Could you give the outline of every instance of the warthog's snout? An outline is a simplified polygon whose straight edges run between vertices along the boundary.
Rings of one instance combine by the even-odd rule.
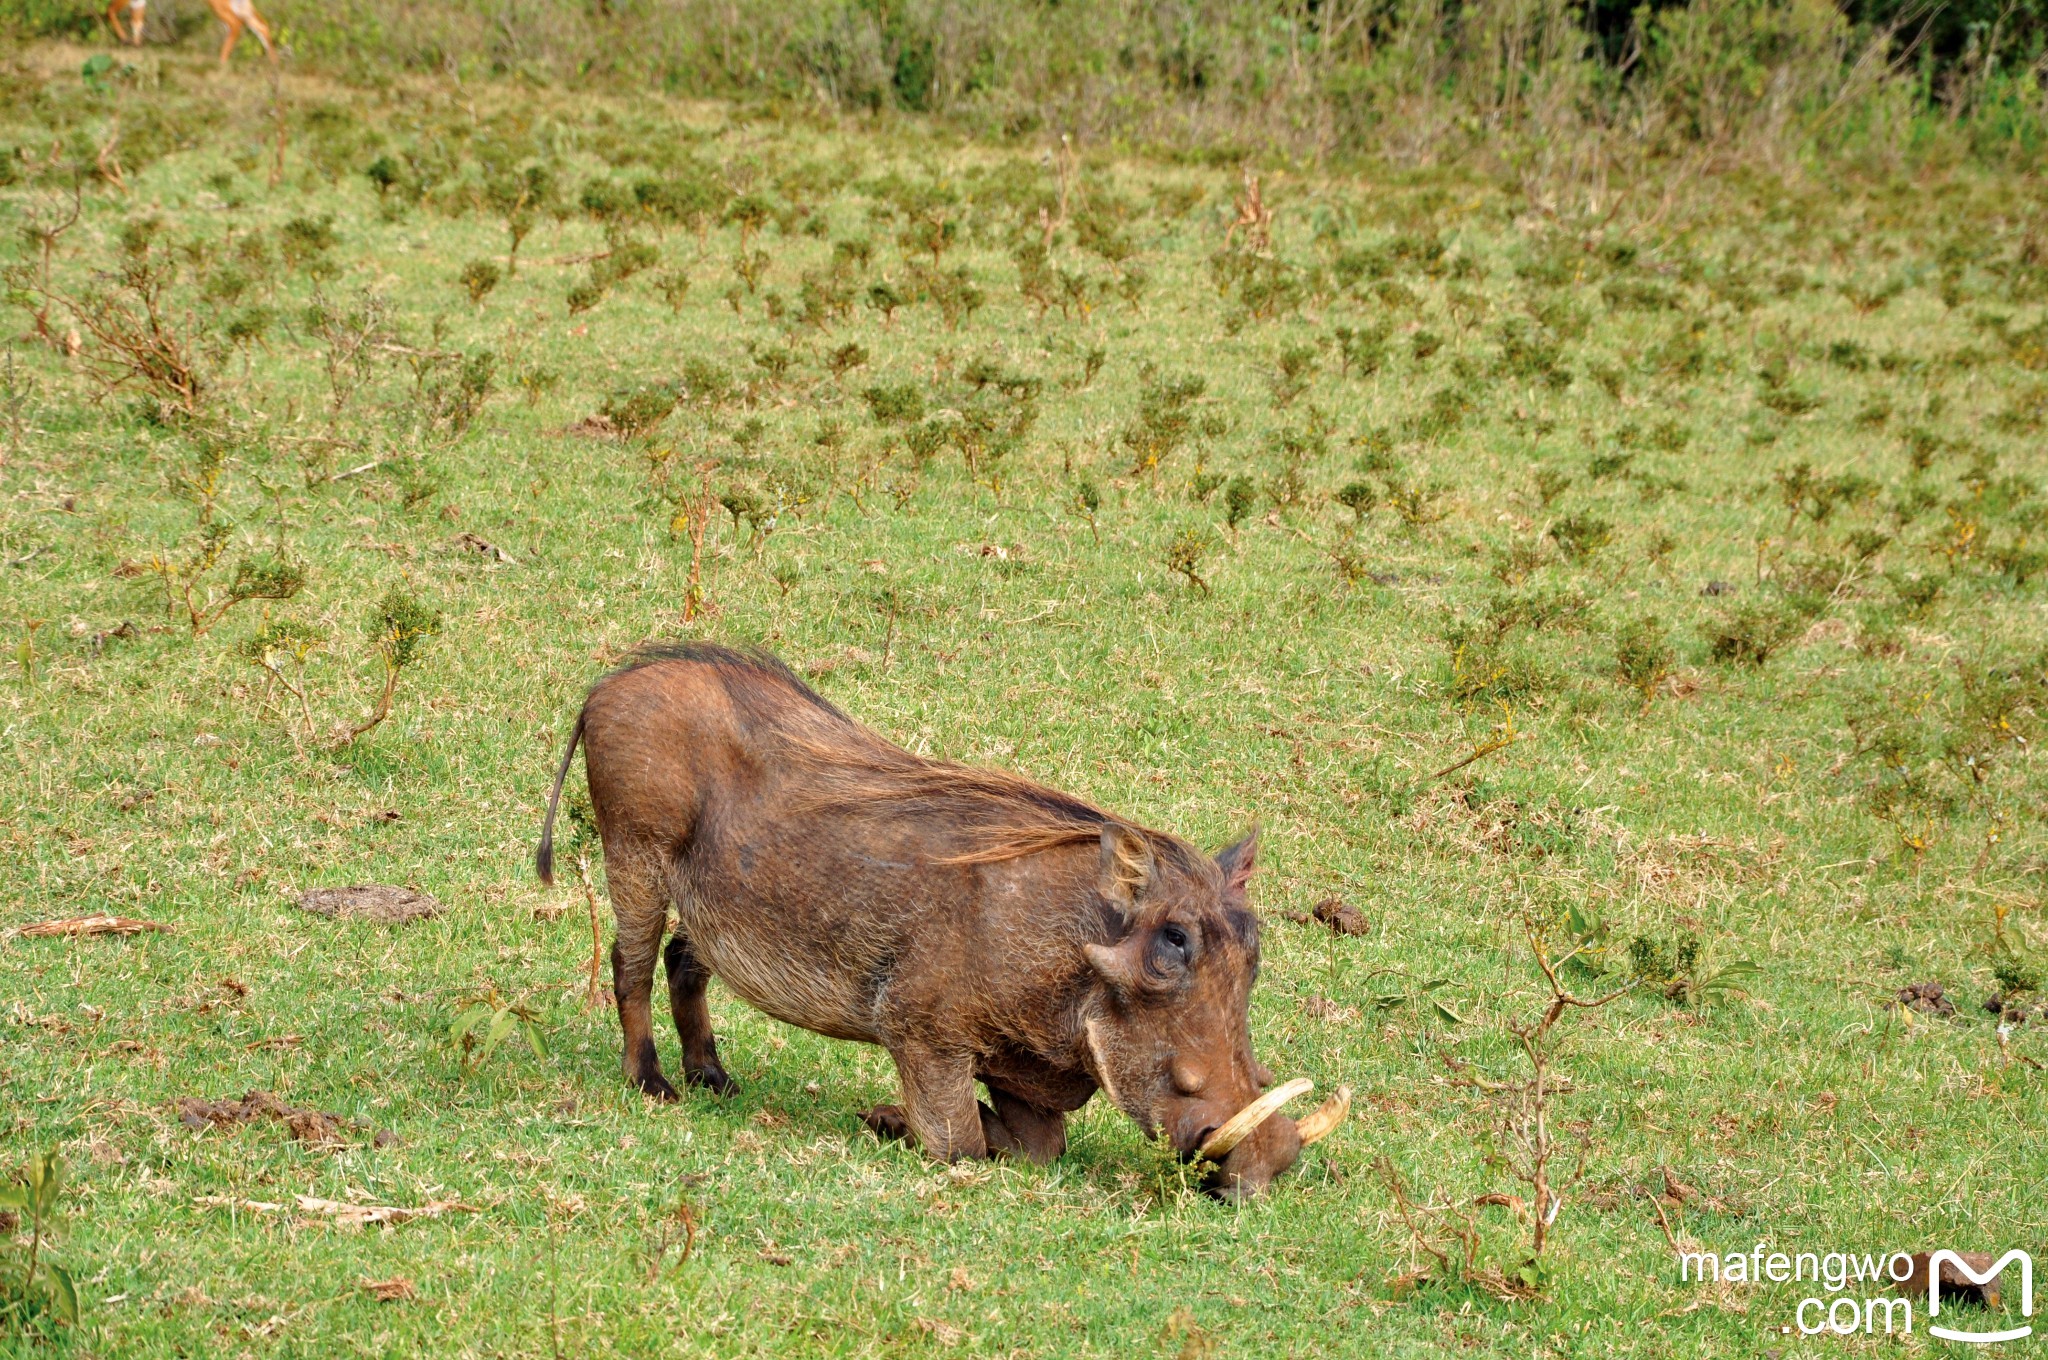
[[[1278,1113],[1288,1101],[1313,1089],[1312,1081],[1298,1077],[1259,1095],[1219,1125],[1200,1129],[1190,1143],[1192,1157],[1210,1168],[1204,1180],[1205,1191],[1233,1202],[1261,1192],[1294,1164],[1303,1148],[1329,1135],[1348,1115],[1351,1094],[1348,1087],[1342,1087],[1312,1113],[1298,1122]],[[1176,1138],[1184,1153],[1191,1151]]]

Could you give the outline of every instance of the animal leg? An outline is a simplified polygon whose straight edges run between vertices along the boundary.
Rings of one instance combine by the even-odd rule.
[[[689,939],[678,929],[669,940],[664,955],[671,1009],[682,1047],[685,1079],[691,1084],[702,1086],[719,1095],[731,1095],[739,1089],[720,1064],[705,992],[711,974],[696,957]]]
[[[225,18],[226,33],[219,57],[219,64],[223,67],[228,66],[231,54],[243,28],[241,19],[232,15]]]
[[[613,854],[607,847],[607,882],[615,914],[615,941],[612,952],[614,991],[621,1023],[624,1073],[643,1093],[665,1101],[675,1100],[678,1094],[663,1076],[652,1036],[650,1004],[654,970],[666,924],[667,907],[659,873],[651,857],[624,853]]]
[[[246,21],[249,27],[256,35],[268,58],[274,63],[277,58],[270,30],[266,22],[251,7],[246,17]]]
[[[981,1121],[989,1153],[1016,1156],[1035,1163],[1049,1163],[1063,1154],[1066,1148],[1065,1115],[1062,1111],[1043,1109],[992,1086],[989,1090],[990,1101],[980,1107]]]
[[[897,1065],[903,1093],[902,1105],[880,1105],[862,1116],[879,1137],[914,1139],[931,1157],[944,1162],[988,1157],[988,1148],[974,1091],[973,1063],[965,1057],[936,1051],[922,1044],[891,1045],[891,1054]]]

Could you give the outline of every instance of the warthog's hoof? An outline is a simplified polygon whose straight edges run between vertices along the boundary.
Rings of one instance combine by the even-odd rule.
[[[671,1084],[658,1073],[640,1077],[635,1082],[644,1095],[664,1103],[676,1102],[679,1098],[679,1094]]]
[[[863,1113],[861,1117],[878,1138],[885,1140],[907,1140],[913,1135],[903,1108],[898,1105],[880,1105]]]
[[[703,1088],[720,1097],[729,1097],[738,1094],[739,1085],[716,1063],[704,1067],[686,1069],[685,1076],[687,1084]]]

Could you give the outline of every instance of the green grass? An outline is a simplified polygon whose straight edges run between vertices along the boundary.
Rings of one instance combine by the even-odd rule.
[[[288,80],[291,136],[275,187],[261,82],[156,54],[122,110],[127,192],[93,181],[55,265],[67,293],[118,263],[124,222],[152,217],[180,272],[170,293],[210,375],[197,418],[172,414],[33,339],[13,341],[0,493],[0,619],[16,661],[0,686],[0,926],[110,911],[172,928],[125,939],[0,939],[0,1166],[60,1145],[74,1180],[58,1256],[83,1284],[86,1326],[51,1343],[81,1354],[323,1353],[1738,1355],[1835,1349],[1779,1334],[1806,1288],[1683,1285],[1654,1202],[1666,1170],[1701,1193],[1662,1210],[1673,1233],[1715,1252],[2039,1248],[2045,1225],[2041,1022],[1999,1040],[1985,1011],[2001,935],[2025,962],[2043,948],[2042,583],[2010,565],[2042,531],[2040,185],[1964,169],[1741,171],[1636,186],[1629,216],[1550,219],[1483,167],[1385,167],[1366,180],[1269,173],[1274,256],[1222,255],[1237,176],[1091,151],[1077,166],[1072,216],[1128,243],[1145,285],[1060,231],[1051,263],[1086,279],[1086,307],[1028,301],[1012,253],[1057,189],[1039,145],[972,145],[916,123],[752,118],[734,109],[422,82],[377,94]],[[1059,1165],[937,1167],[867,1134],[856,1113],[892,1091],[885,1055],[786,1029],[711,991],[736,1099],[649,1106],[622,1085],[613,1015],[578,1004],[589,933],[574,885],[543,891],[528,866],[549,778],[584,686],[643,639],[684,635],[769,645],[850,713],[915,751],[1014,768],[1212,848],[1259,824],[1265,959],[1251,1029],[1269,1067],[1358,1089],[1356,1115],[1268,1197],[1238,1210],[1208,1202],[1120,1116],[1091,1104]],[[1686,1007],[1644,989],[1565,1025],[1558,1125],[1589,1149],[1529,1300],[1483,1286],[1527,1257],[1527,1226],[1476,1196],[1515,1192],[1493,1108],[1453,1082],[1446,1052],[1500,1078],[1520,1071],[1506,1024],[1534,1019],[1546,997],[1519,925],[1523,907],[1606,922],[1595,993],[1626,977],[1633,942],[1759,965],[1747,992]],[[540,216],[512,273],[473,306],[463,267],[506,250],[490,176],[545,162],[571,204],[591,176],[675,172],[684,156],[768,204],[765,272],[729,306],[740,227],[631,229],[660,261],[568,315],[605,233],[584,215]],[[104,145],[112,98],[80,87],[77,49],[35,48],[9,78],[7,231],[67,200],[65,164]],[[191,476],[218,449],[228,562],[279,551],[307,567],[297,599],[243,604],[200,638],[124,565],[197,538]],[[435,422],[401,348],[374,348],[338,411],[309,303],[383,299],[394,346],[496,357],[492,391],[466,429]],[[981,304],[950,328],[936,300],[869,309],[872,284],[913,292],[897,207],[936,182]],[[393,586],[442,615],[385,723],[342,751],[319,739],[372,704],[383,675],[363,630]],[[319,1151],[271,1123],[193,1132],[175,1102],[260,1091],[365,1122],[356,1147]],[[267,618],[320,627],[313,739],[297,741],[244,648]],[[546,1012],[550,1057],[508,1047],[467,1069],[446,1036],[463,997],[489,985]],[[299,889],[373,881],[431,891],[449,912],[401,930],[305,915]],[[370,1230],[200,1204],[299,1196],[406,1206],[453,1198],[476,1211]],[[690,551],[648,452],[682,493],[715,461],[700,618],[682,621]],[[1432,1243],[1472,1233],[1475,1271],[1425,1279],[1379,1157],[1398,1170]],[[689,399],[643,437],[590,437],[576,422],[664,381]],[[847,318],[802,323],[802,278],[859,238]],[[913,425],[877,423],[864,390],[907,385],[945,439],[920,467]],[[404,152],[443,175],[418,206],[362,172]],[[324,266],[283,262],[287,222],[333,218]],[[1366,913],[1363,937],[1289,919],[1334,894]],[[1375,372],[1336,353],[1337,327],[1386,329]],[[1897,989],[1942,980],[1954,1018],[1902,1014]],[[224,327],[259,304],[275,318],[262,341],[236,346]],[[734,390],[712,405],[687,361],[722,365]],[[1439,778],[1511,721],[1518,740]],[[417,1296],[380,1303],[363,1284],[398,1276]],[[687,1261],[671,1246],[681,1203],[697,1228]],[[692,278],[678,311],[657,287],[675,269]],[[848,343],[869,359],[839,377],[827,358]],[[1021,404],[1036,422],[992,459]]]

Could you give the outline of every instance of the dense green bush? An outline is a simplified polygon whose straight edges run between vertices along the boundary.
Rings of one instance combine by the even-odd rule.
[[[1487,0],[1448,6],[1416,0],[1338,0],[1314,5],[1262,0],[1082,0],[1021,5],[1010,0],[795,0],[775,6],[734,6],[703,0],[540,0],[527,4],[402,5],[390,0],[342,0],[285,15],[285,39],[296,58],[342,74],[381,77],[393,67],[809,102],[850,110],[939,112],[1009,137],[1053,129],[1171,144],[1212,163],[1234,163],[1262,144],[1325,154],[1374,153],[1525,128],[1551,136],[1617,131],[1648,145],[1826,138],[1895,146],[1899,109],[1964,114],[1979,150],[2034,152],[2043,141],[2043,98],[2035,68],[2048,34],[2048,0],[1967,0],[1931,9],[1888,0],[1693,0],[1688,4]],[[0,34],[87,37],[104,30],[93,7],[43,0],[0,0]]]

